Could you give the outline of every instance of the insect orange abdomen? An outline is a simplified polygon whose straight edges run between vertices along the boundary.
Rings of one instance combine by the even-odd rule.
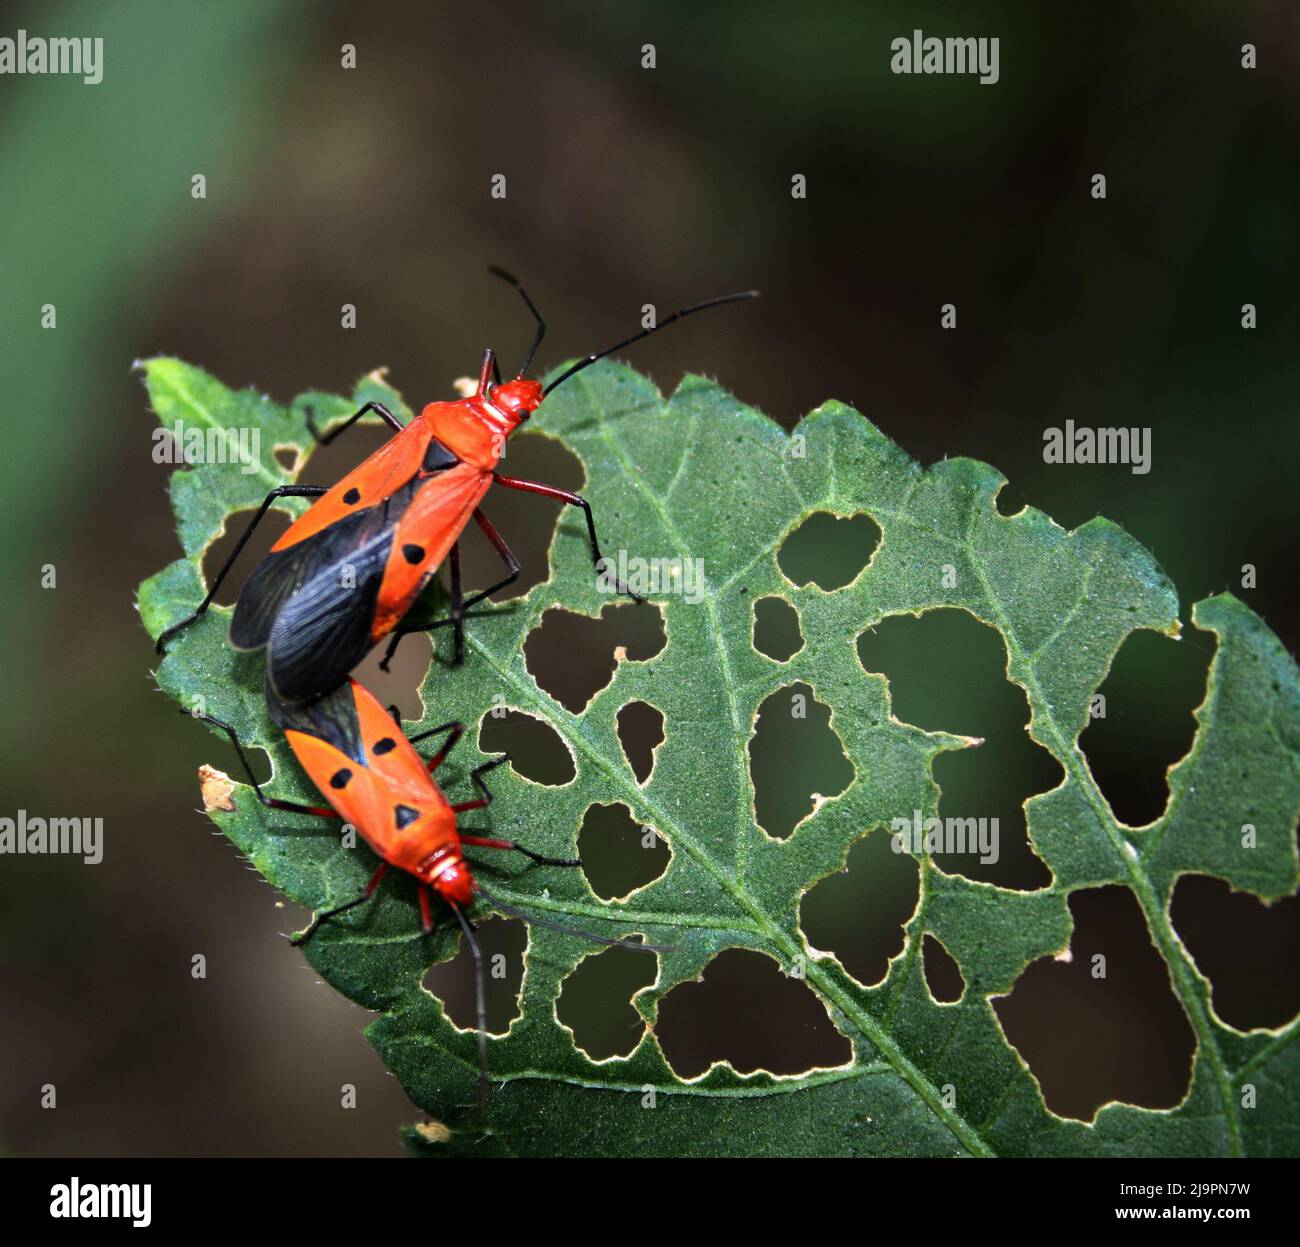
[[[385,862],[428,881],[428,865],[434,861],[460,860],[462,850],[453,810],[425,764],[394,720],[364,687],[354,680],[349,683],[354,702],[364,765],[321,737],[295,729],[285,730],[286,740],[315,785],[345,821],[350,824]]]

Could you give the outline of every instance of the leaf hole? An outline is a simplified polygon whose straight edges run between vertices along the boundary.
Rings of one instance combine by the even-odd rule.
[[[1078,739],[1091,773],[1116,819],[1129,826],[1144,826],[1159,818],[1169,802],[1166,769],[1187,754],[1197,727],[1192,713],[1203,700],[1214,646],[1204,647],[1198,640],[1206,634],[1195,631],[1181,641],[1147,630],[1130,633],[1117,653],[1108,676],[1093,697],[1091,719]]]
[[[396,705],[404,720],[419,722],[424,719],[424,708],[419,690],[429,670],[433,652],[432,633],[412,633],[403,637],[386,673],[379,666],[387,647],[387,641],[376,646],[353,672],[354,677],[368,689],[385,707]]]
[[[654,982],[657,974],[656,957],[626,949],[612,948],[587,956],[564,981],[555,1005],[558,1019],[573,1032],[575,1045],[592,1061],[626,1056],[634,1050],[644,1034],[645,1024],[631,1002],[636,992]]]
[[[478,924],[475,937],[482,954],[487,1031],[494,1035],[504,1035],[521,1012],[520,999],[524,968],[524,953],[528,938],[526,924],[519,920],[493,916]],[[422,986],[441,1001],[447,1017],[462,1030],[477,1029],[475,967],[471,952],[462,936],[455,956],[428,969],[422,980]]]
[[[300,408],[298,412],[303,421],[303,438],[309,442],[308,479],[305,483],[331,485],[340,480],[392,438],[393,432],[384,424],[369,416],[340,435],[327,445],[313,443],[306,425],[305,410]],[[320,424],[321,429],[338,428],[321,416]]]
[[[288,444],[276,446],[273,451],[274,457],[281,470],[291,478],[295,478],[302,462],[302,451],[297,445]]]
[[[922,942],[922,965],[926,983],[931,996],[939,1004],[952,1004],[960,1001],[965,989],[965,981],[957,962],[941,942],[927,931]]]
[[[757,651],[778,662],[786,662],[804,647],[804,642],[797,610],[785,599],[773,596],[759,599],[754,602],[753,644]]]
[[[652,827],[638,825],[625,804],[592,805],[585,812],[578,838],[578,851],[590,886],[597,895],[606,900],[623,899],[634,891],[653,882],[664,874],[671,860],[671,849]]]
[[[285,512],[272,507],[253,531],[237,562],[218,590],[213,603],[222,606],[233,605],[251,572],[285,533],[293,521]],[[205,584],[211,586],[257,513],[255,508],[227,515],[222,533],[206,550],[203,559],[203,573]]]
[[[968,851],[934,853],[934,861],[946,872],[1016,890],[1035,890],[1050,885],[1051,875],[1028,841],[1024,800],[1059,785],[1063,773],[1058,761],[1028,736],[1029,706],[1023,690],[1006,677],[1007,654],[1000,634],[962,609],[938,609],[915,616],[893,616],[858,636],[858,655],[864,669],[887,675],[893,716],[928,731],[943,731],[983,739],[979,747],[941,753],[934,758],[933,773],[941,792],[937,816],[943,820],[944,845],[965,845]],[[915,816],[913,811],[900,811],[900,817]]]
[[[845,519],[823,511],[811,515],[784,540],[777,555],[778,566],[791,584],[801,587],[813,582],[827,592],[845,587],[858,577],[869,562],[881,539],[881,530],[869,516],[861,513]]]
[[[811,687],[801,682],[777,690],[762,702],[748,752],[755,797],[755,815],[759,826],[770,836],[784,840],[815,807],[817,794],[831,798],[847,789],[855,773],[830,722],[830,708],[817,700]]]
[[[616,730],[625,755],[639,785],[644,786],[651,777],[658,748],[665,739],[663,712],[649,703],[642,701],[632,701],[621,707],[616,716]]]
[[[1004,518],[1013,518],[1026,508],[1028,500],[1024,487],[1008,480],[1002,486],[995,495],[994,504],[997,513]]]
[[[844,1065],[852,1055],[850,1042],[834,1028],[820,998],[802,981],[785,975],[770,957],[749,950],[727,949],[709,962],[700,981],[680,984],[667,993],[661,1003],[655,1032],[669,1064],[681,1078],[696,1078],[717,1061],[726,1061],[741,1074],[762,1069],[774,1074],[794,1075]]]
[[[1295,970],[1300,961],[1300,897],[1290,895],[1267,906],[1250,893],[1236,892],[1223,880],[1201,875],[1184,875],[1176,882],[1169,913],[1175,929],[1211,986],[1214,1011],[1223,1021],[1240,1030],[1281,1027],[1300,1012],[1300,979]]]
[[[239,807],[249,806],[254,810],[260,809],[252,790],[247,788],[248,778],[239,756],[224,733],[210,731],[203,743],[201,753],[204,765],[211,765],[226,774],[239,788],[232,796]],[[273,776],[270,758],[265,747],[245,742],[241,733],[243,751],[260,785],[273,785],[267,791],[270,796],[286,796],[280,789],[286,787],[286,780],[299,772],[291,757]],[[314,787],[307,781],[303,790],[314,793]],[[263,812],[269,816],[277,813],[268,809]],[[204,729],[202,722],[195,725],[198,729]]]
[[[1047,1106],[1059,1116],[1089,1121],[1103,1104],[1114,1101],[1155,1109],[1170,1109],[1182,1101],[1190,1085],[1195,1042],[1192,1029],[1171,987],[1168,968],[1157,954],[1135,898],[1126,887],[1108,886],[1073,892],[1068,900],[1074,924],[1067,961],[1045,956],[1033,962],[1023,971],[1010,994],[992,1001],[1002,1028],[1039,1082]]]
[[[845,970],[862,985],[874,985],[886,977],[889,960],[901,953],[905,942],[904,926],[916,909],[919,893],[919,867],[912,856],[892,852],[892,835],[878,829],[857,840],[848,853],[844,869],[819,881],[804,897],[800,908],[800,925],[812,947],[833,953]]]
[[[479,750],[488,755],[509,753],[511,768],[522,777],[541,785],[560,786],[570,782],[576,777],[576,768],[572,754],[552,725],[541,719],[521,711],[503,708],[505,713],[498,715],[495,709],[484,715],[479,729]]]
[[[525,665],[540,687],[573,713],[580,713],[597,693],[610,683],[621,657],[640,662],[658,655],[666,643],[662,614],[652,606],[627,603],[605,605],[597,619],[556,607],[548,608],[524,641]]]

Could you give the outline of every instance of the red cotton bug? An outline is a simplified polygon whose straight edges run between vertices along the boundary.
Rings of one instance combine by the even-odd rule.
[[[604,566],[591,508],[582,496],[538,482],[512,478],[496,471],[507,439],[557,387],[596,361],[698,311],[758,296],[756,290],[730,295],[683,308],[663,320],[571,365],[546,387],[526,375],[547,328],[534,303],[515,278],[494,267],[493,272],[514,286],[538,323],[533,340],[516,378],[502,384],[493,350],[485,351],[475,394],[462,400],[430,403],[405,426],[380,402],[368,402],[335,430],[321,434],[309,409],[306,424],[318,442],[325,445],[369,412],[376,412],[396,431],[393,437],[333,487],[298,485],[278,487],[266,497],[196,611],[159,635],[157,648],[206,611],[255,527],[278,498],[310,497],[318,500],[292,524],[248,579],[237,600],[229,637],[236,650],[266,650],[270,688],[282,702],[303,703],[334,690],[377,642],[393,633],[384,667],[404,633],[399,624],[444,561],[449,558],[452,606],[449,618],[408,631],[423,631],[450,623],[455,632],[455,662],[463,659],[463,613],[517,579],[520,564],[478,505],[493,484],[550,498],[583,510],[593,561],[598,571]],[[458,541],[472,517],[503,560],[508,574],[497,583],[466,598],[461,593]],[[620,583],[619,590],[642,600]]]
[[[505,754],[473,768],[470,778],[479,796],[456,804],[449,803],[433,776],[463,735],[464,725],[454,721],[407,738],[392,712],[386,711],[372,694],[355,680],[349,680],[329,695],[303,707],[281,703],[268,688],[268,707],[298,760],[330,805],[310,806],[266,796],[255,777],[236,733],[228,723],[207,714],[194,716],[222,730],[232,742],[259,802],[272,810],[342,819],[352,825],[381,860],[361,895],[318,914],[293,943],[302,945],[328,920],[363,903],[373,895],[391,866],[415,876],[424,932],[435,929],[431,898],[435,892],[454,914],[470,948],[476,967],[476,998],[481,1070],[486,1078],[486,1022],[483,974],[479,948],[466,912],[478,895],[498,910],[525,921],[602,944],[653,953],[670,951],[667,947],[608,938],[527,914],[492,895],[475,877],[461,850],[466,846],[519,852],[541,866],[579,867],[580,860],[549,858],[508,839],[481,835],[458,828],[458,815],[487,807],[493,801],[483,776],[509,759]],[[415,751],[414,744],[445,732],[447,739],[427,763]]]

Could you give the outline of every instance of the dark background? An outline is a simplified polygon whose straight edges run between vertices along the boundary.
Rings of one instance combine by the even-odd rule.
[[[1104,513],[1150,547],[1189,603],[1227,587],[1241,594],[1294,650],[1299,29],[1294,4],[955,5],[663,3],[287,4],[228,2],[0,5],[0,34],[104,35],[105,80],[0,77],[0,363],[6,411],[0,453],[4,606],[3,812],[102,816],[107,826],[104,864],[5,858],[0,867],[0,1151],[18,1154],[391,1154],[413,1110],[359,1033],[367,1016],[323,986],[279,934],[298,924],[195,810],[195,766],[234,760],[152,690],[152,649],[132,608],[135,585],[179,553],[134,358],[171,352],[284,401],[308,387],[341,391],[381,364],[414,405],[446,395],[490,343],[512,364],[530,333],[519,306],[484,270],[493,261],[523,274],[551,324],[544,369],[631,330],[645,301],[664,310],[734,288],[762,287],[761,303],[700,318],[636,349],[635,364],[670,389],[685,371],[706,372],[787,426],[829,396],[853,403],[921,462],[971,454],[1007,474],[1002,510],[1037,505],[1069,528]],[[1130,898],[1109,888],[1075,896],[1075,962],[1035,964],[999,1012],[1056,1109],[1087,1118],[1109,1097],[1173,1105],[1186,1087],[1192,1041]],[[1024,736],[1025,698],[1004,680],[1000,639],[967,616],[945,613],[886,624],[861,642],[866,665],[889,673],[900,718],[986,738],[985,748],[940,759],[944,812],[1000,814],[1009,845],[996,882],[1041,887],[1047,873],[1024,848],[1020,800],[1057,782],[1056,765]],[[1182,642],[1144,635],[1127,643],[1105,688],[1110,713],[1083,741],[1115,812],[1140,824],[1164,808],[1164,769],[1187,749],[1213,645],[1189,626]],[[801,1069],[842,1052],[822,1013],[756,954],[729,953],[665,1004],[660,1036],[684,1074],[728,1055],[742,1068]],[[1295,901],[1264,907],[1209,880],[1180,883],[1173,917],[1233,1024],[1276,1026],[1300,1008]],[[883,975],[915,898],[915,869],[882,849],[877,833],[804,906],[808,934],[867,982]],[[754,751],[761,810],[787,832],[841,771],[834,739],[814,713],[799,734],[763,719]],[[913,31],[1001,37],[1001,81],[891,75],[888,43]],[[1043,464],[1042,432],[1066,421],[1152,428],[1153,470]],[[595,1053],[631,1047],[627,984],[645,970],[601,958],[571,1002],[579,1037]],[[555,515],[546,503],[509,495],[489,512],[539,577]],[[556,632],[576,684],[630,640],[615,615],[575,648]],[[511,470],[577,486],[582,473],[535,437],[521,437]],[[866,552],[847,525],[830,526],[799,557],[802,573]],[[375,686],[410,709],[427,650],[411,643],[401,675]],[[378,437],[364,432],[312,466],[340,473]],[[464,1021],[468,966],[442,973]],[[521,932],[496,921],[494,929],[517,964]],[[1100,985],[1085,970],[1097,950],[1113,967]],[[190,979],[192,953],[208,956],[208,979]],[[958,329],[940,329],[939,308],[957,304]],[[358,328],[339,328],[341,304],[358,306]],[[339,1108],[341,1084],[358,1086],[358,1108]],[[508,175],[508,199],[489,197],[492,174]],[[340,69],[341,44],[357,45],[358,68]],[[58,1109],[38,1107],[45,1082],[58,1086]],[[58,329],[40,329],[42,304],[57,305]],[[1259,328],[1239,327],[1244,302],[1257,305]],[[1258,46],[1258,69],[1239,66],[1245,41]],[[1089,196],[1095,172],[1107,175],[1108,199]],[[657,69],[641,69],[642,44],[656,44]],[[1244,563],[1258,568],[1258,588],[1240,588]]]

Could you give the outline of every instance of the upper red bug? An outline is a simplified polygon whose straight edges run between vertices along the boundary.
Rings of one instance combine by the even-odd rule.
[[[583,509],[594,565],[604,565],[589,504],[581,496],[545,484],[505,476],[496,470],[509,437],[556,387],[597,360],[697,311],[757,295],[752,291],[717,298],[679,310],[667,318],[571,365],[546,387],[526,375],[546,328],[531,298],[512,276],[493,270],[514,285],[537,320],[537,331],[517,377],[500,382],[494,352],[485,352],[475,393],[457,401],[430,403],[405,427],[379,402],[369,402],[336,429],[321,435],[308,411],[308,428],[324,444],[370,411],[379,413],[396,435],[334,486],[284,485],[269,494],[195,613],[161,633],[158,646],[205,611],[251,532],[273,502],[282,497],[311,497],[317,500],[292,525],[253,572],[239,596],[230,630],[230,643],[240,650],[267,649],[271,688],[284,702],[307,702],[334,690],[374,645],[396,631],[384,664],[403,633],[397,627],[446,558],[451,561],[451,616],[426,627],[454,626],[457,662],[463,650],[462,617],[469,608],[515,580],[519,562],[478,506],[493,483],[544,496]],[[472,517],[500,554],[508,573],[502,580],[465,598],[460,589],[458,540]]]

